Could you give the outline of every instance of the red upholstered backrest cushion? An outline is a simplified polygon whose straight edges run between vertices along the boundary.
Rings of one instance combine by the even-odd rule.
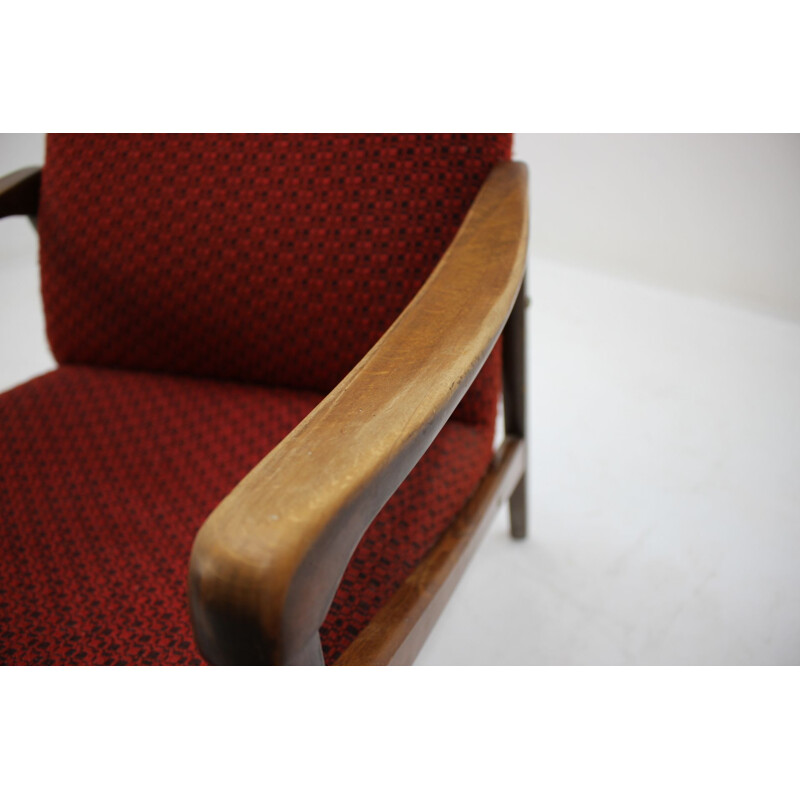
[[[49,135],[39,214],[43,292],[49,340],[58,362],[94,364],[232,379],[327,392],[334,387],[369,349],[415,295],[451,241],[492,165],[510,157],[511,137],[506,134],[368,135],[173,135]],[[499,359],[494,355],[456,414],[475,422],[493,418],[499,387]]]

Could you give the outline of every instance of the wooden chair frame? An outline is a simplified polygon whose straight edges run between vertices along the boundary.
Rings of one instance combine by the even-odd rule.
[[[476,198],[455,239],[413,301],[364,358],[322,402],[232,490],[207,519],[196,536],[189,565],[188,596],[195,637],[205,658],[216,664],[323,664],[319,630],[352,554],[368,526],[433,441],[472,382],[503,330],[505,438],[478,490],[430,553],[338,659],[337,665],[412,664],[498,508],[509,499],[513,538],[526,536],[525,429],[525,307],[524,276],[528,226],[527,169],[522,163],[508,162],[495,167]],[[0,216],[25,213],[36,225],[41,171],[31,167],[0,179]]]

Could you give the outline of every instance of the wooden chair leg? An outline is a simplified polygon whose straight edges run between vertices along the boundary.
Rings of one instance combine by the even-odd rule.
[[[503,346],[504,412],[506,435],[518,437],[524,441],[526,428],[526,400],[525,311],[528,304],[524,279],[504,331]],[[525,473],[524,471],[518,484],[510,498],[511,536],[516,539],[525,538],[527,531],[527,495]]]
[[[527,535],[527,497],[525,473],[523,473],[519,483],[509,499],[511,527],[511,534],[514,539],[524,539]]]

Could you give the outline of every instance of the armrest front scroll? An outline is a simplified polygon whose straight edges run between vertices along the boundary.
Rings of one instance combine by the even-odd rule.
[[[189,600],[195,634],[203,654],[213,663],[276,664],[322,663],[319,630],[354,549],[370,523],[433,441],[489,354],[508,317],[522,281],[527,237],[527,167],[510,161],[494,168],[473,204],[457,236],[417,296],[373,348],[324,401],[233,490],[209,517],[196,537],[190,562]]]
[[[35,220],[38,210],[39,194],[41,179],[41,170],[38,166],[21,169],[0,178],[0,218],[15,215],[26,215]]]

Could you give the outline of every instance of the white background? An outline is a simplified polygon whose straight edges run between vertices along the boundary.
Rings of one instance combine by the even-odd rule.
[[[695,294],[800,321],[800,136],[795,134],[661,135],[522,134],[516,138],[516,153],[531,166],[531,202],[533,253],[682,292]]]

